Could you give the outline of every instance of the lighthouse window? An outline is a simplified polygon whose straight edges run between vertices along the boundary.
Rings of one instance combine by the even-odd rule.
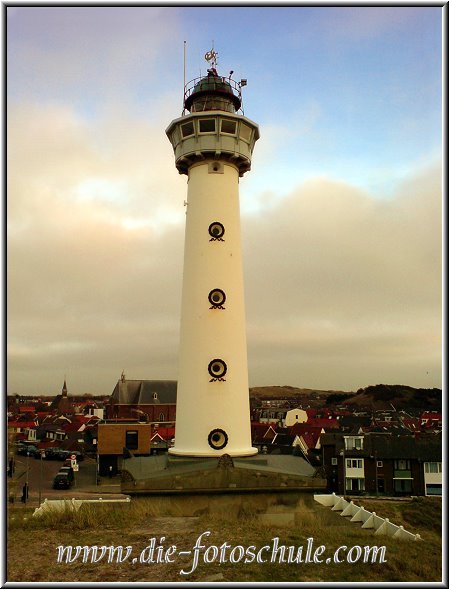
[[[248,142],[250,141],[251,133],[251,128],[243,123],[241,123],[240,128],[240,137],[246,141]]]
[[[190,136],[194,134],[194,127],[193,122],[189,122],[182,125],[181,126],[182,135],[184,138]]]
[[[215,119],[206,119],[204,120],[200,120],[199,123],[199,129],[200,133],[215,133]]]
[[[219,380],[224,380],[223,378],[227,371],[227,365],[223,360],[219,359],[214,359],[209,363],[208,368],[209,373],[212,377],[212,381]]]
[[[209,433],[208,438],[208,442],[210,446],[214,449],[219,450],[223,448],[227,445],[228,441],[228,436],[224,430],[220,429],[214,429]]]
[[[221,122],[221,132],[223,133],[235,135],[236,133],[236,122],[231,120],[223,119]]]
[[[171,135],[171,142],[173,146],[176,146],[179,141],[179,134],[178,129],[175,129]]]
[[[217,222],[213,222],[209,227],[209,234],[212,238],[211,241],[214,240],[222,240],[225,231],[224,227],[221,223]]]
[[[222,305],[223,305],[226,300],[226,296],[223,290],[219,289],[214,289],[209,293],[208,298],[209,301],[212,306],[211,308],[214,309],[223,309]]]

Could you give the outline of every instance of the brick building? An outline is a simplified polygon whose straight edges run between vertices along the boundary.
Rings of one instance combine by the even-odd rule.
[[[439,435],[426,435],[416,438],[412,435],[397,435],[390,432],[380,433],[326,433],[321,436],[322,462],[328,483],[328,491],[340,494],[365,494],[393,496],[408,495],[442,495],[442,441]]]
[[[106,407],[105,416],[106,420],[119,419],[137,419],[148,422],[174,422],[176,418],[176,404],[177,382],[164,380],[127,380],[123,374],[117,383]]]

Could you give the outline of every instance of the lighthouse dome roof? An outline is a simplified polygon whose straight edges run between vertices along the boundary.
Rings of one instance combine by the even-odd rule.
[[[233,81],[237,94],[234,93],[231,81],[219,76],[215,68],[208,69],[208,75],[200,78],[193,81],[192,85],[186,91],[185,105],[190,111],[193,103],[194,104],[199,100],[201,104],[199,110],[230,110],[224,106],[224,101],[231,105],[233,110],[238,110],[241,106],[241,101],[239,89]],[[220,98],[220,102],[208,101],[204,102],[204,98],[209,96]]]
[[[202,78],[194,85],[193,93],[205,91],[213,91],[227,92],[233,94],[231,86],[228,82],[221,77],[217,75],[210,74]]]

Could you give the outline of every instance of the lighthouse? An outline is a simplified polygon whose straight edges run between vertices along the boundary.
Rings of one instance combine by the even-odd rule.
[[[185,85],[182,116],[172,121],[165,131],[173,147],[177,171],[187,177],[186,217],[177,398],[175,443],[166,453],[155,455],[137,455],[128,447],[124,453],[122,468],[121,491],[129,495],[150,494],[235,493],[259,491],[323,490],[327,483],[310,463],[299,455],[258,454],[251,440],[244,293],[240,228],[239,179],[250,170],[253,150],[259,135],[258,125],[243,115],[241,91],[247,80],[236,82],[230,76],[220,76],[217,71],[216,53],[212,50],[205,57],[210,67],[206,74]]]
[[[213,50],[204,56],[210,65],[206,75],[191,81],[185,86],[183,115],[171,122],[166,131],[174,151],[176,169],[188,179],[183,277],[175,445],[168,450],[171,455],[193,457],[219,457],[226,454],[232,457],[252,456],[258,452],[251,444],[244,291],[240,227],[239,180],[251,167],[251,159],[255,143],[259,137],[258,125],[243,115],[241,89],[247,81],[236,82],[230,77],[221,77],[216,70],[217,54]]]

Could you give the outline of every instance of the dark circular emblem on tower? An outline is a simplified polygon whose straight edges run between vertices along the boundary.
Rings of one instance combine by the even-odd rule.
[[[211,305],[210,309],[224,309],[223,304],[224,304],[226,300],[226,296],[223,290],[219,289],[214,289],[208,294],[208,299]]]
[[[219,241],[223,241],[223,237],[225,230],[225,229],[222,223],[216,221],[216,222],[211,223],[209,227],[209,234],[211,237],[210,241],[218,240]]]
[[[211,447],[216,450],[220,450],[226,446],[228,442],[228,436],[224,430],[220,429],[214,429],[209,433],[208,438],[208,442]]]
[[[227,366],[225,362],[221,359],[214,359],[209,363],[208,367],[208,371],[212,378],[210,382],[214,381],[219,380],[223,381],[225,375],[227,371]]]

